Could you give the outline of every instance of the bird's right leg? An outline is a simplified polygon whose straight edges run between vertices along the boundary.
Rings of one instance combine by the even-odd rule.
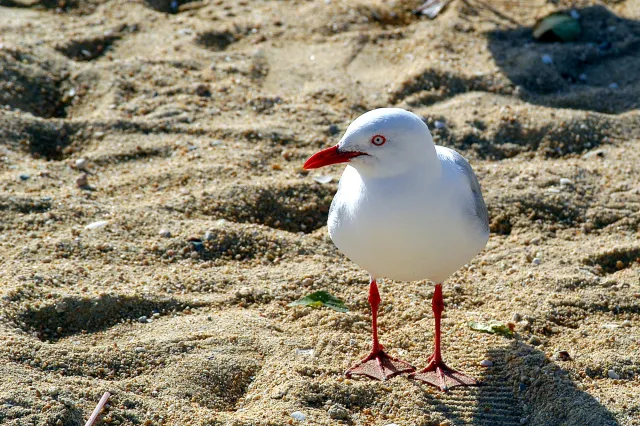
[[[415,371],[415,368],[410,364],[406,362],[390,356],[384,352],[383,347],[379,342],[378,338],[377,319],[379,305],[381,301],[375,278],[372,277],[370,282],[369,295],[368,299],[372,312],[372,350],[368,355],[345,372],[347,377],[354,375],[363,375],[374,379],[383,380],[390,378],[402,373]]]
[[[452,369],[445,364],[442,358],[441,349],[441,316],[444,309],[444,303],[442,291],[442,286],[439,282],[436,286],[432,302],[432,308],[434,313],[435,323],[434,346],[434,352],[427,360],[428,364],[427,367],[417,372],[410,374],[409,378],[421,381],[430,385],[438,387],[443,391],[448,391],[450,388],[458,386],[471,386],[479,384],[475,379],[462,373]]]

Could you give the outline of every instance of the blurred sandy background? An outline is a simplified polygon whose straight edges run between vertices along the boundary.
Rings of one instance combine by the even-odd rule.
[[[435,20],[410,14],[421,1],[250,1],[0,0],[0,121],[0,423],[10,425],[82,425],[105,390],[113,394],[100,424],[121,425],[468,425],[640,425],[640,153],[640,2],[633,0],[599,2],[454,0]],[[444,352],[449,364],[482,379],[486,385],[444,394],[399,376],[385,383],[343,379],[342,371],[370,349],[366,273],[340,255],[326,235],[326,216],[342,166],[304,173],[300,166],[315,150],[335,144],[350,121],[371,108],[398,105],[425,117],[437,143],[456,148],[470,160],[479,177],[490,212],[492,236],[485,250],[445,284]],[[421,367],[432,350],[431,284],[383,282],[380,339],[392,352]],[[536,43],[530,34],[536,19],[554,10],[572,7],[577,11],[584,33],[573,43]],[[285,306],[291,301],[322,288],[343,299],[351,312]],[[467,322],[515,322],[517,339],[474,332]]]

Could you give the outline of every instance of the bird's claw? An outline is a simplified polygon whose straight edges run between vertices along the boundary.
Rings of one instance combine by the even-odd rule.
[[[377,351],[372,351],[369,355],[347,370],[345,374],[348,378],[354,375],[362,375],[374,379],[383,381],[403,373],[415,371],[415,367],[408,363],[399,359],[390,356],[381,349]]]
[[[424,382],[424,383],[437,387],[444,392],[446,392],[451,388],[459,386],[473,386],[479,384],[477,380],[471,377],[450,368],[441,361],[437,363],[434,361],[433,356],[429,358],[429,363],[427,367],[417,372],[410,374],[408,378]]]

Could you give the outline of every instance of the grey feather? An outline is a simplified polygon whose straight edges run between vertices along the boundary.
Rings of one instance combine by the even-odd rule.
[[[470,188],[472,192],[474,208],[474,215],[477,216],[480,221],[485,232],[489,232],[489,220],[487,208],[484,200],[478,180],[470,165],[464,157],[458,153],[452,150],[450,150],[452,154],[453,160],[457,167],[462,171],[468,182]]]

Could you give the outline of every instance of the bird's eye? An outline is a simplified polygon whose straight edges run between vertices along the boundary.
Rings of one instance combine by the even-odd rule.
[[[372,143],[377,146],[381,146],[382,145],[386,142],[386,138],[384,136],[380,135],[376,135],[372,137],[371,142]]]

